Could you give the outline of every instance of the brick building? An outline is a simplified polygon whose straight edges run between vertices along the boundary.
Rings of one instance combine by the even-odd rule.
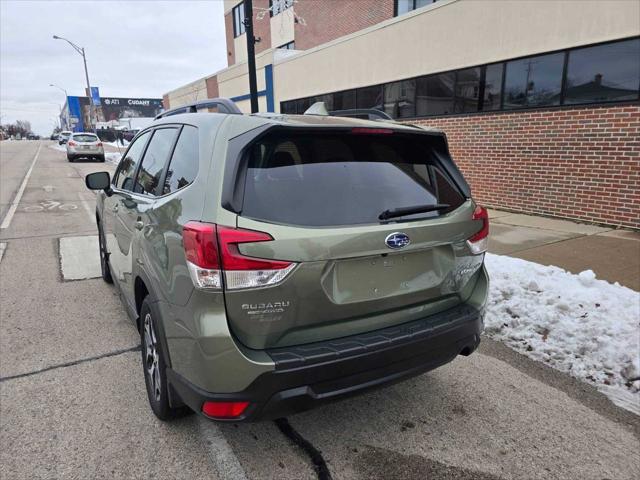
[[[254,0],[256,51],[260,111],[302,113],[315,101],[324,101],[329,109],[377,108],[402,121],[438,127],[447,132],[453,155],[470,182],[476,198],[488,206],[640,229],[640,2],[633,0],[587,1],[481,0]],[[249,110],[243,6],[240,0],[224,0],[228,68],[165,94],[165,106],[172,108],[191,100],[221,96],[233,98],[244,111]]]

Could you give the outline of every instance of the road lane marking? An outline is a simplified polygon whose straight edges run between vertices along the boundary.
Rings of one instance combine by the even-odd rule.
[[[59,242],[60,265],[62,274],[64,280],[81,280],[101,277],[101,271],[98,238],[95,234],[90,236],[60,237]]]
[[[217,478],[223,478],[227,480],[247,480],[247,476],[238,459],[231,447],[223,435],[219,427],[212,421],[199,416],[198,421],[200,434],[208,444],[209,456],[218,474]]]
[[[6,249],[7,243],[0,243],[0,263],[2,260],[3,256]]]
[[[0,225],[0,229],[5,229],[9,227],[19,204],[27,184],[30,176],[41,151],[42,143],[40,143],[37,151],[32,162],[30,167],[27,172],[13,200],[8,211]]]

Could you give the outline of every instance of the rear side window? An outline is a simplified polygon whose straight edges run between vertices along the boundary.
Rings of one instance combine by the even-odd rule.
[[[162,172],[172,149],[177,130],[176,128],[163,128],[155,131],[144,156],[141,167],[139,171],[134,191],[138,193],[154,195],[161,179]]]
[[[119,165],[115,183],[116,188],[124,190],[133,190],[133,178],[142,153],[151,132],[146,132],[137,138],[130,146],[126,153],[125,157],[122,159]]]
[[[76,141],[81,142],[97,142],[98,140],[97,136],[89,134],[74,134],[72,138]]]
[[[198,132],[197,128],[191,126],[185,125],[182,130],[170,162],[164,184],[163,194],[167,194],[183,188],[193,182],[198,172],[199,154]]]
[[[434,217],[450,211],[461,205],[466,199],[437,163],[426,136],[397,134],[383,135],[313,134],[279,133],[267,136],[252,146],[246,177],[242,215],[270,222],[304,226],[330,226],[380,223],[379,216],[384,210],[445,203],[449,205],[447,209],[403,216],[395,220],[402,221]]]

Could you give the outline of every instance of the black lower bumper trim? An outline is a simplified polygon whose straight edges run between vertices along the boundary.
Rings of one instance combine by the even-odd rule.
[[[192,409],[200,413],[204,401],[249,401],[251,405],[240,418],[233,419],[234,422],[276,418],[308,409],[323,403],[342,398],[380,386],[396,382],[436,368],[451,361],[460,353],[469,354],[477,348],[483,326],[482,312],[465,305],[465,310],[458,310],[458,316],[447,315],[446,322],[439,316],[430,317],[394,328],[399,334],[377,336],[378,340],[386,336],[386,340],[365,345],[361,348],[347,350],[312,356],[311,361],[305,361],[304,356],[297,354],[292,361],[276,363],[276,370],[261,374],[244,391],[220,394],[207,392],[194,385],[172,370],[167,370],[168,379],[172,389],[172,397],[180,399]],[[346,345],[351,337],[341,339],[341,344]],[[367,335],[374,337],[382,330]],[[362,344],[362,338],[353,339]]]

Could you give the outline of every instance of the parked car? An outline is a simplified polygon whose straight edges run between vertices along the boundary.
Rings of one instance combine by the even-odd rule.
[[[188,407],[214,420],[238,422],[277,417],[417,375],[473,352],[479,344],[489,283],[484,263],[489,225],[487,210],[473,202],[468,184],[450,157],[444,132],[395,123],[316,115],[245,115],[228,105],[229,114],[164,112],[151,126],[141,131],[129,146],[112,179],[107,171],[86,176],[87,187],[98,191],[96,213],[103,280],[116,283],[127,311],[140,333],[144,377],[151,409],[159,419],[171,419]]]
[[[67,158],[69,162],[73,162],[79,158],[91,158],[96,159],[101,162],[105,162],[105,157],[103,145],[95,133],[81,132],[79,133],[72,133],[67,142]]]
[[[50,140],[58,140],[59,134],[55,133],[54,133],[50,136]]]
[[[58,137],[58,141],[59,145],[61,145],[67,143],[68,139],[69,139],[73,132],[69,131],[63,131],[59,133]]]

